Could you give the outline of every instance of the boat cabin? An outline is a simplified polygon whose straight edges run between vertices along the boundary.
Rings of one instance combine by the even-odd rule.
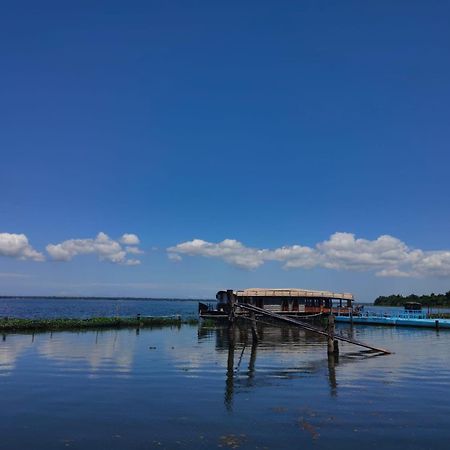
[[[411,312],[422,311],[422,304],[417,302],[409,302],[404,305],[405,312]]]
[[[248,304],[273,312],[281,314],[293,314],[308,315],[325,313],[328,314],[332,312],[337,314],[346,315],[350,314],[352,310],[353,295],[349,293],[338,293],[327,291],[321,291],[301,289],[273,289],[251,288],[253,289],[219,291],[216,296],[218,302],[217,309],[225,313],[229,312],[233,302]]]

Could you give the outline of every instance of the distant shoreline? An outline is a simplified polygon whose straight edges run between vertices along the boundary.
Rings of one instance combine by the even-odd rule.
[[[105,296],[44,296],[46,295],[40,296],[36,295],[32,296],[10,295],[11,296],[0,295],[0,299],[9,299],[14,300],[29,299],[31,300],[35,299],[56,300],[124,300],[147,301],[201,301],[205,302],[214,301],[214,299],[186,298],[174,298],[166,297],[168,298],[150,297],[135,297],[115,296],[113,297]]]
[[[399,295],[381,296],[376,299],[374,303],[375,306],[403,306],[407,303],[420,303],[424,306],[437,307],[450,307],[450,290],[444,294],[438,294],[432,293],[428,295],[422,295],[420,296],[413,294],[406,296]]]

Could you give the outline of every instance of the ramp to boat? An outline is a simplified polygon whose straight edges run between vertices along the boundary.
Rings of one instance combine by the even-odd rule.
[[[235,303],[235,307],[260,315],[278,320],[304,329],[327,337],[331,337],[336,340],[345,342],[385,354],[391,354],[391,352],[385,349],[379,348],[351,338],[349,338],[338,333],[334,333],[330,336],[330,333],[320,328],[291,317],[282,316],[271,311],[268,311],[250,304]]]

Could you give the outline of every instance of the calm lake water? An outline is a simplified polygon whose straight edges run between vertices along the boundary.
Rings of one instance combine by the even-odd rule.
[[[393,355],[373,356],[349,344],[342,345],[339,360],[327,359],[325,339],[297,329],[266,327],[260,329],[261,339],[256,347],[251,346],[251,335],[245,329],[237,330],[235,351],[229,349],[226,329],[183,326],[172,328],[4,335],[0,343],[0,449],[110,449],[209,449],[213,448],[270,449],[316,448],[349,449],[448,449],[450,440],[450,351],[450,332],[421,329],[340,326],[341,330],[357,338],[394,351]]]
[[[0,298],[0,317],[6,316],[20,318],[59,318],[63,317],[72,318],[131,316],[138,314],[155,316],[174,315],[181,315],[184,317],[197,315],[198,307],[198,300],[176,300],[140,299],[136,300],[128,299],[93,299],[27,298],[16,298],[12,299]]]
[[[180,315],[184,317],[197,316],[198,308],[198,300],[171,299],[88,299],[42,298],[0,298],[0,317],[33,318],[59,318],[63,317],[70,318],[105,317],[122,316],[132,316],[138,314],[151,316]],[[404,308],[392,307],[376,307],[365,304],[364,311],[387,312],[396,313],[401,312]],[[432,312],[450,312],[448,308],[439,310],[435,308]],[[214,305],[216,300],[201,300],[206,303]]]

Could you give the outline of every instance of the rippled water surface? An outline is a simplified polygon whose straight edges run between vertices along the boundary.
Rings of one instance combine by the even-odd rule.
[[[78,449],[221,448],[332,448],[445,449],[450,439],[450,331],[372,327],[340,328],[359,339],[388,348],[396,354],[375,357],[348,344],[342,345],[338,360],[328,359],[324,339],[297,329],[266,327],[260,329],[261,339],[257,346],[251,346],[251,335],[244,329],[237,330],[235,349],[229,347],[226,329],[184,326],[180,328],[48,333],[30,335],[8,334],[0,342],[0,449]]]
[[[36,298],[0,298],[0,316],[7,316],[19,318],[58,318],[63,317],[74,318],[128,316],[139,314],[155,316],[174,315],[191,316],[197,314],[198,306],[197,300],[121,299],[110,299]]]

